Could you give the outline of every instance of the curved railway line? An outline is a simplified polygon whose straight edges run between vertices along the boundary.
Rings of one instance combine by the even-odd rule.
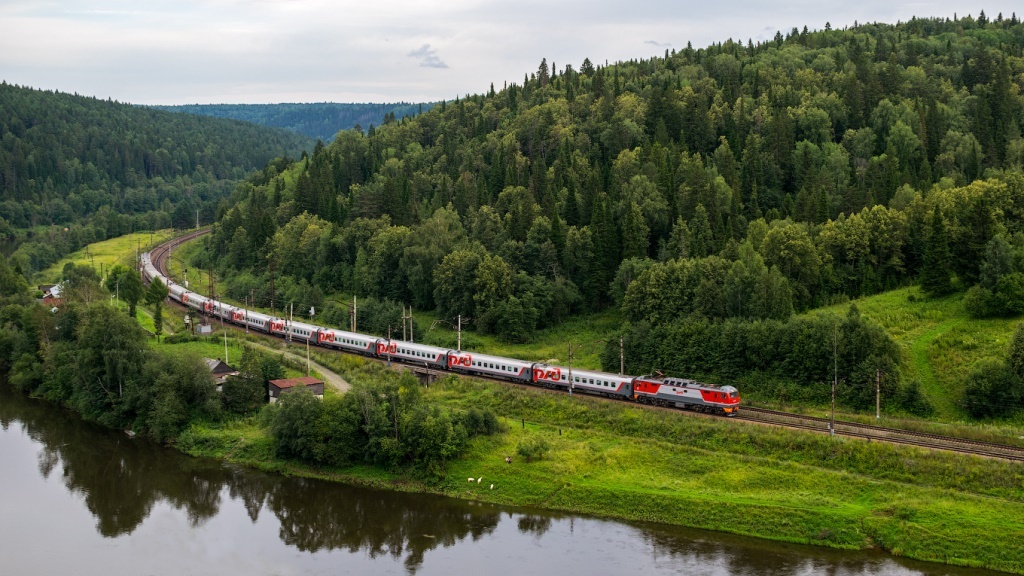
[[[985,457],[1024,462],[1024,447],[1001,444],[965,438],[837,420],[835,424],[835,435],[867,440],[914,446],[934,450],[940,450]],[[826,418],[768,409],[744,406],[739,413],[729,418],[764,425],[775,426],[826,434],[830,433],[830,420]],[[169,278],[166,262],[172,250],[184,243],[209,233],[210,229],[201,229],[168,241],[153,248],[151,254],[153,265],[163,274]],[[480,375],[473,376],[506,384],[511,382]],[[701,413],[685,410],[671,409],[675,411],[690,412],[695,415],[707,416]],[[270,334],[263,334],[286,341],[286,337]],[[349,355],[349,352],[333,349],[326,350]],[[392,360],[395,364],[404,365],[400,360]],[[531,386],[531,389],[550,390]]]

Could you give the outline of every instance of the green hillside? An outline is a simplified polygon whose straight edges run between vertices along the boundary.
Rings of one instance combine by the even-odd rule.
[[[935,299],[923,298],[919,288],[903,288],[854,301],[863,316],[881,325],[898,343],[907,361],[903,366],[906,377],[919,380],[928,398],[936,408],[937,414],[945,418],[965,418],[961,403],[965,380],[977,362],[986,358],[1004,358],[1015,330],[1021,318],[998,318],[980,319],[972,318],[963,307],[963,292]],[[845,313],[847,304],[814,310],[810,314]]]
[[[219,267],[227,295],[269,302],[271,268],[279,294],[304,310],[316,305],[323,320],[344,323],[348,312],[329,297],[357,295],[383,318],[376,326],[399,326],[402,304],[431,311],[448,324],[461,316],[475,332],[509,343],[532,342],[573,316],[620,309],[628,373],[653,371],[742,384],[750,399],[815,403],[827,401],[823,382],[833,377],[832,339],[840,340],[840,404],[850,409],[871,410],[878,369],[889,408],[927,414],[916,379],[929,390],[937,384],[913,368],[898,343],[869,317],[844,313],[832,319],[802,312],[923,282],[926,297],[940,299],[957,285],[965,288],[972,317],[1011,317],[1024,313],[1024,137],[1024,27],[1017,18],[979,18],[927,19],[817,31],[798,30],[758,44],[729,42],[598,67],[589,61],[555,70],[544,61],[520,83],[447,102],[413,118],[390,120],[370,131],[345,131],[301,161],[267,170],[235,189],[195,265]],[[608,344],[601,360],[605,369],[618,369],[618,347]],[[1024,403],[1024,380],[1015,379],[1007,406]]]
[[[430,109],[434,104],[394,103],[323,103],[242,104],[197,104],[151,107],[159,110],[239,120],[261,125],[288,129],[313,139],[332,140],[339,131],[358,127],[367,128],[372,125],[380,125],[388,119],[400,119],[418,114]]]
[[[90,243],[137,231],[194,225],[198,210],[201,222],[212,222],[217,204],[241,179],[279,157],[298,157],[312,143],[304,137],[284,130],[267,128],[236,121],[174,114],[90,97],[27,88],[0,82],[0,203],[0,236],[20,247],[13,257],[18,267],[27,274],[44,269],[61,257]]]

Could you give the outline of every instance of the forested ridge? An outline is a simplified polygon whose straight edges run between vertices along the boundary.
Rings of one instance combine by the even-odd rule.
[[[25,247],[16,260],[27,273],[47,266],[64,253],[92,242],[134,231],[169,227],[176,214],[179,226],[194,220],[198,208],[206,222],[212,221],[216,205],[240,180],[277,157],[298,157],[310,142],[302,136],[285,131],[251,125],[243,122],[174,114],[88,97],[16,86],[1,82],[0,87],[0,209],[0,236],[10,236],[32,227],[57,225],[69,231]]]
[[[419,116],[343,133],[291,167],[272,166],[237,189],[223,205],[206,258],[236,272],[226,288],[240,298],[255,289],[258,301],[269,302],[267,275],[273,266],[286,299],[318,305],[324,291],[353,293],[471,318],[476,329],[518,342],[574,313],[622,304],[626,334],[693,321],[746,326],[730,333],[736,339],[783,338],[787,331],[758,329],[766,321],[789,323],[793,312],[921,281],[926,295],[977,285],[989,313],[1015,313],[1024,294],[1024,239],[1021,235],[1024,142],[1021,138],[1024,28],[1016,16],[989,18],[982,13],[977,18],[925,19],[813,31],[795,29],[759,44],[728,41],[701,49],[688,48],[659,57],[596,67],[588,58],[578,67],[542,63],[521,82],[441,104]],[[839,367],[845,375],[899,362],[884,335],[852,320],[847,338],[865,337],[860,355]],[[762,364],[738,367],[804,381],[825,368],[802,369],[768,353]],[[687,350],[646,347],[635,368],[677,365]],[[816,336],[794,341],[818,342],[825,328],[802,324]],[[806,351],[793,348],[793,363]]]
[[[312,138],[328,141],[334,138],[338,131],[358,127],[365,127],[371,124],[380,124],[387,119],[399,119],[417,114],[432,107],[434,103],[420,104],[402,102],[394,103],[345,103],[323,102],[319,103],[240,104],[195,104],[151,107],[161,110],[240,120],[262,125],[289,129]]]

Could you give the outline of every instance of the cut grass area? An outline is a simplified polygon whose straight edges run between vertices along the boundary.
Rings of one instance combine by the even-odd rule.
[[[77,265],[86,265],[92,267],[99,273],[108,270],[116,264],[132,265],[137,248],[141,246],[143,252],[150,247],[174,236],[174,230],[167,229],[151,233],[145,232],[130,234],[100,242],[91,244],[87,248],[75,252],[63,258],[53,265],[37,275],[38,282],[56,283],[60,280],[63,267],[71,261]]]
[[[976,362],[987,357],[1004,358],[1019,318],[978,320],[971,318],[963,307],[963,292],[933,299],[924,298],[916,286],[895,290],[853,301],[864,317],[878,324],[891,334],[904,353],[903,369],[906,378],[919,380],[926,395],[936,409],[936,415],[943,420],[961,420],[967,418],[960,405],[963,390],[963,383]],[[807,314],[846,314],[850,304],[844,304],[813,310]]]
[[[504,433],[473,440],[465,456],[453,462],[438,482],[423,483],[364,465],[340,469],[316,469],[277,460],[258,418],[222,425],[200,424],[188,429],[178,446],[190,453],[223,457],[277,471],[401,489],[430,492],[506,505],[530,506],[630,520],[649,521],[731,532],[769,539],[851,549],[877,546],[913,558],[1024,573],[1024,468],[1012,463],[752,425],[737,421],[693,417],[666,411],[643,410],[634,406],[462,378],[447,378],[427,389],[427,398],[454,408],[485,407],[501,415]],[[394,376],[385,367],[347,356],[339,368],[351,383]],[[526,462],[516,453],[520,442],[542,437],[551,449],[540,461]]]

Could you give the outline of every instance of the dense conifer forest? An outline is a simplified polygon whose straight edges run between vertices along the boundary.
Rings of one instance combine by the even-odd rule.
[[[4,82],[0,84],[0,202],[0,236],[25,238],[30,228],[56,225],[63,233],[45,233],[45,241],[25,243],[15,260],[27,271],[36,271],[49,265],[61,255],[89,243],[134,231],[169,227],[173,223],[182,227],[194,221],[197,209],[206,223],[213,220],[216,204],[245,176],[277,157],[298,157],[310,143],[306,138],[287,131],[256,126],[243,122],[167,113],[106,100],[15,86]]]
[[[240,120],[262,125],[289,129],[312,138],[331,141],[340,130],[367,126],[415,115],[431,108],[433,104],[415,104],[402,102],[390,104],[384,103],[341,103],[326,102],[318,103],[244,104],[197,104],[170,106],[152,106],[161,110]]]
[[[239,298],[255,290],[257,301],[269,302],[267,277],[272,266],[296,306],[319,305],[324,293],[342,292],[470,318],[475,329],[519,342],[575,313],[621,306],[627,336],[694,322],[733,327],[730,353],[749,360],[741,369],[800,379],[821,377],[817,370],[793,368],[806,349],[773,356],[775,346],[817,342],[833,328],[805,325],[804,341],[765,322],[789,323],[794,312],[922,281],[926,296],[972,285],[979,314],[1012,314],[1024,308],[1024,236],[1020,225],[1024,202],[1022,107],[1024,28],[1016,16],[989,18],[981,13],[977,18],[917,19],[895,25],[866,23],[846,29],[794,30],[763,43],[730,41],[612,65],[542,63],[521,82],[442,103],[421,115],[345,132],[291,166],[273,165],[241,186],[222,204],[204,266],[214,259],[233,279],[226,288]],[[857,321],[853,310],[848,326],[865,344],[839,367],[845,375],[898,362],[885,335]],[[636,357],[643,367],[677,365],[701,339],[679,338],[672,347],[647,347]],[[344,324],[348,312],[327,306],[321,319]],[[790,339],[753,351],[766,339]],[[699,335],[691,324],[670,329]],[[852,392],[856,405],[870,396]]]

